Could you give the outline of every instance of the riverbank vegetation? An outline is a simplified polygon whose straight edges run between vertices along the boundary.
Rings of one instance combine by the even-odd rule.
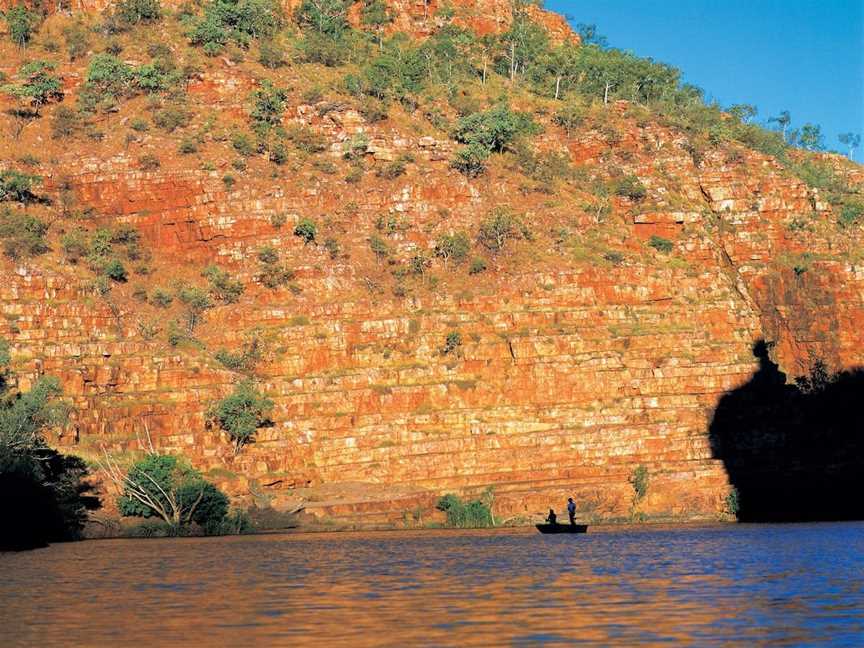
[[[122,516],[142,518],[146,521],[127,532],[134,537],[193,535],[199,533],[206,535],[221,535],[246,532],[251,527],[248,518],[240,511],[229,514],[229,499],[221,490],[207,480],[185,460],[177,456],[156,453],[151,446],[149,453],[125,470],[106,452],[102,465],[105,473],[118,492],[116,504]]]
[[[88,508],[95,508],[98,502],[88,495],[88,486],[84,480],[88,472],[86,464],[80,458],[63,454],[47,446],[45,435],[50,428],[63,424],[68,416],[68,408],[62,401],[60,383],[50,376],[38,379],[28,391],[15,389],[13,376],[9,369],[10,360],[9,345],[0,339],[0,511],[4,517],[0,534],[0,550],[19,550],[44,546],[51,542],[78,539],[86,520]]]
[[[446,526],[456,528],[482,528],[495,526],[495,521],[491,509],[491,492],[480,499],[465,501],[453,494],[448,494],[440,498],[437,503],[436,508],[446,514]]]

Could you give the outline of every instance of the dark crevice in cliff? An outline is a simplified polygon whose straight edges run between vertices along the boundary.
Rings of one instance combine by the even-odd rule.
[[[742,522],[864,519],[864,369],[854,369],[829,376],[822,365],[816,364],[810,377],[800,378],[793,384],[787,384],[786,376],[770,358],[768,345],[762,340],[753,347],[761,366],[748,383],[721,398],[715,411],[709,432],[713,456],[723,461],[730,479],[738,494],[738,517]]]

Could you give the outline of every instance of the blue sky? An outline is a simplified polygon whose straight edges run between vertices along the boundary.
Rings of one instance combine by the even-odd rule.
[[[748,102],[759,108],[759,122],[784,110],[790,110],[794,128],[808,122],[822,126],[826,147],[839,150],[838,133],[852,131],[864,135],[864,0],[545,0],[547,9],[571,16],[571,23],[594,23],[612,46],[674,65],[682,70],[686,81],[701,87],[709,98],[717,99],[723,106]],[[863,146],[855,152],[855,160],[864,161]]]

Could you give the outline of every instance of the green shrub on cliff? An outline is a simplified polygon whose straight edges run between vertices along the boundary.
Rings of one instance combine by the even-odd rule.
[[[246,48],[253,39],[272,37],[282,25],[283,17],[280,5],[272,0],[212,0],[204,6],[203,14],[200,18],[193,20],[190,39],[193,44],[202,46],[207,56],[214,56],[223,50],[226,44],[233,42]]]
[[[317,234],[317,227],[314,221],[308,218],[304,218],[299,221],[294,230],[294,235],[300,238],[307,244],[315,242]]]
[[[635,201],[639,201],[645,198],[647,194],[647,190],[636,175],[631,174],[624,176],[615,182],[614,188],[616,195],[628,198]]]
[[[447,494],[439,499],[435,507],[439,510],[445,512],[447,519],[447,526],[458,528],[482,528],[494,526],[495,522],[489,506],[481,500],[476,500],[464,502],[457,496],[453,494]]]
[[[37,117],[41,107],[55,101],[63,100],[62,80],[53,73],[56,66],[52,61],[36,60],[25,64],[20,69],[18,75],[22,82],[16,84],[7,84],[0,88],[4,93],[26,102],[33,108],[34,113]]]
[[[25,48],[32,38],[33,34],[37,31],[42,18],[39,13],[30,10],[22,4],[12,7],[6,11],[5,16],[9,36],[12,42],[20,47]]]
[[[215,298],[227,304],[236,303],[244,292],[245,288],[242,282],[238,280],[233,280],[229,272],[220,268],[215,265],[210,265],[202,272],[202,276],[209,280],[210,288],[210,292]]]
[[[641,501],[647,494],[649,482],[649,475],[647,467],[641,464],[635,468],[628,480],[634,491],[633,499],[635,504]]]
[[[0,241],[2,241],[3,251],[6,256],[16,260],[40,255],[50,250],[44,238],[49,228],[44,222],[33,216],[13,211],[7,208],[0,211]]]
[[[862,221],[862,217],[864,217],[864,203],[856,201],[850,201],[842,206],[838,217],[839,223],[845,227],[848,227],[856,224]]]
[[[208,292],[201,288],[193,286],[181,285],[177,291],[177,299],[186,306],[186,315],[187,331],[191,336],[205,311],[211,309],[214,305],[212,300]]]
[[[461,118],[451,134],[454,139],[466,146],[457,152],[451,166],[470,177],[478,176],[485,171],[485,160],[493,153],[503,152],[517,137],[538,133],[539,129],[529,114],[512,111],[505,103],[484,112],[475,113]]]
[[[667,239],[656,235],[652,235],[649,241],[649,246],[662,253],[669,254],[674,248],[674,244]]]
[[[435,255],[443,260],[445,264],[451,260],[457,264],[462,263],[467,257],[470,251],[471,242],[467,234],[463,232],[455,232],[457,233],[443,235],[438,238],[434,250]]]
[[[531,234],[521,219],[505,207],[497,207],[481,222],[478,237],[478,242],[494,254],[500,253],[509,240],[521,238],[530,239]]]
[[[93,56],[87,68],[85,79],[85,89],[94,92],[101,97],[110,97],[116,100],[131,93],[134,87],[135,76],[134,69],[115,56],[107,53],[101,53]]]
[[[257,429],[270,421],[267,414],[273,407],[274,403],[258,392],[251,380],[245,380],[237,384],[232,394],[217,402],[210,410],[210,416],[229,437],[234,444],[235,454],[239,453],[246,444],[253,442]]]
[[[457,353],[461,348],[463,344],[463,340],[461,334],[457,331],[451,331],[446,335],[444,344],[441,350],[442,355],[449,355]]]
[[[252,95],[253,104],[250,116],[253,130],[260,138],[264,138],[275,127],[280,125],[286,101],[288,96],[286,91],[273,85],[270,81],[264,80]]]
[[[279,255],[276,249],[271,246],[265,246],[258,251],[258,258],[260,262],[260,272],[257,279],[267,288],[274,289],[287,284],[294,278],[294,272],[279,263]]]
[[[539,128],[528,113],[514,112],[505,104],[500,104],[486,111],[472,114],[460,119],[452,133],[453,138],[457,141],[467,145],[476,144],[481,146],[490,153],[501,152],[518,137],[524,135],[537,134]]]
[[[39,197],[34,192],[35,186],[41,182],[41,177],[34,175],[23,173],[13,169],[7,169],[0,172],[0,201],[18,202],[26,204],[38,201]]]
[[[156,22],[160,20],[162,16],[162,8],[159,0],[123,0],[116,5],[116,12],[121,21],[127,25],[148,24]]]

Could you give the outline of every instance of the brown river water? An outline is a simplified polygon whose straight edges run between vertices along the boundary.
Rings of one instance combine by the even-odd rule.
[[[613,530],[578,536],[542,536],[529,530],[443,531],[275,535],[204,538],[92,541],[57,545],[41,550],[0,556],[0,646],[351,646],[390,646],[677,645],[864,646],[864,523],[787,525],[734,525],[698,528]]]

